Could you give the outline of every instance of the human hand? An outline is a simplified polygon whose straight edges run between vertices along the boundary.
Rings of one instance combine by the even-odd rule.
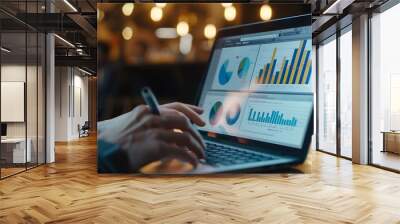
[[[204,158],[204,149],[205,145],[200,135],[190,122],[191,121],[198,125],[204,125],[204,122],[198,114],[202,112],[202,109],[194,106],[176,103],[161,105],[160,110],[161,116],[151,114],[148,106],[139,106],[130,112],[115,119],[114,128],[105,128],[99,137],[109,142],[120,145],[123,153],[128,159],[131,166],[130,169],[136,171],[141,167],[151,162],[159,160],[166,157],[173,157],[190,162],[195,167],[198,162],[198,158]],[[111,126],[112,121],[108,121]]]
[[[184,115],[190,119],[190,121],[199,126],[204,126],[205,124],[204,120],[199,115],[203,113],[203,109],[200,107],[193,105],[180,103],[178,102],[174,102],[172,103],[164,104],[160,106],[161,114],[164,110],[164,112],[174,110]]]

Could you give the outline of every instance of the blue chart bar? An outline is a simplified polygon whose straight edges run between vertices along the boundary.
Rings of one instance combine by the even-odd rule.
[[[290,119],[288,119],[284,118],[284,114],[279,111],[272,111],[271,113],[261,112],[263,113],[255,111],[252,107],[249,112],[248,121],[251,121],[263,123],[272,124],[284,126],[290,126],[295,127],[297,124],[297,120],[294,116]]]
[[[293,53],[292,59],[291,61],[289,70],[288,75],[289,77],[286,77],[286,81],[285,84],[289,84],[289,82],[292,71],[294,67],[293,64],[294,66],[295,57],[297,53],[298,49],[296,48]]]
[[[303,81],[303,77],[307,66],[306,66],[310,56],[310,53],[312,52],[308,51],[307,52],[306,57],[304,63],[304,65],[300,74],[301,74],[299,81],[300,79],[300,84],[302,79]]]
[[[273,84],[277,84],[275,83],[277,82],[280,71],[277,71],[275,74],[275,78]],[[271,82],[272,84],[272,81]]]
[[[263,79],[262,77],[261,83],[265,83],[267,76],[267,74],[269,70],[270,64],[268,63],[265,70],[263,74]]]
[[[272,77],[274,73],[275,68],[277,61],[278,60],[274,59],[273,64],[271,70],[271,72],[269,72],[266,82],[263,83],[270,83],[270,82],[272,79]]]
[[[293,81],[294,83],[291,84],[294,84],[296,80],[298,75],[300,66],[302,59],[306,43],[306,41],[303,41],[302,44],[299,56],[297,63],[294,74]],[[306,61],[305,63],[307,63]]]
[[[279,82],[279,84],[283,84],[284,79],[285,77],[286,71],[288,68],[288,66],[289,60],[286,60],[285,63],[284,68],[281,74],[281,78]]]
[[[312,71],[310,68],[308,71],[306,82],[307,85],[309,83]]]

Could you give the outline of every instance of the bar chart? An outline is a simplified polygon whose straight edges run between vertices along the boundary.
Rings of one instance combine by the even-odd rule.
[[[309,84],[312,70],[311,51],[307,40],[303,40],[301,41],[296,41],[299,47],[293,47],[293,42],[288,44],[287,46],[283,46],[286,44],[281,44],[281,46],[276,46],[273,48],[272,53],[269,58],[259,59],[257,60],[262,60],[261,65],[257,71],[257,75],[255,79],[255,83],[259,85],[277,85],[275,84],[294,85]],[[272,51],[270,50],[267,45],[265,51]]]
[[[297,123],[297,118],[294,117],[290,118],[286,118],[284,113],[280,112],[281,111],[261,112],[257,111],[252,108],[251,108],[249,113],[248,120],[248,121],[259,122],[269,124],[285,126],[290,126],[295,127]]]
[[[249,97],[246,106],[243,111],[243,115],[239,128],[241,133],[249,133],[253,138],[255,137],[268,141],[297,147],[301,145],[305,134],[307,125],[310,118],[313,105],[312,101],[312,97],[306,96],[307,97],[289,96],[285,94],[277,96],[275,95],[271,98],[262,94],[256,94]]]

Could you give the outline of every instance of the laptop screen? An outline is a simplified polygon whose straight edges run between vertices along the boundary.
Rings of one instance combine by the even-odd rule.
[[[281,145],[300,149],[303,144],[307,129],[308,123],[311,118],[313,107],[313,92],[312,65],[311,61],[312,55],[312,47],[311,26],[293,28],[235,36],[223,37],[216,40],[205,82],[201,94],[199,103],[204,109],[203,117],[207,125],[198,129],[203,131]]]

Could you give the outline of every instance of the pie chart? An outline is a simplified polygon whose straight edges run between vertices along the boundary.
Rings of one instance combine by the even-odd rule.
[[[209,114],[209,120],[210,124],[214,126],[215,125],[220,121],[223,113],[223,109],[222,104],[220,101],[217,101],[212,107]]]
[[[226,114],[226,121],[228,125],[234,125],[238,120],[240,115],[241,107],[240,109],[240,104],[236,103],[229,107],[229,108]]]
[[[232,72],[227,71],[229,62],[229,60],[226,60],[222,65],[220,69],[219,68],[218,80],[220,85],[224,85],[228,83],[232,76]]]
[[[246,76],[249,70],[250,66],[250,59],[248,57],[244,57],[240,62],[237,73],[239,78],[241,79]]]

